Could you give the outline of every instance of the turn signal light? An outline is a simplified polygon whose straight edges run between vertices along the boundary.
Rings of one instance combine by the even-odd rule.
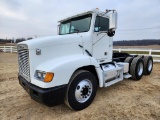
[[[44,82],[51,82],[54,76],[54,73],[51,73],[47,72],[45,78],[44,77]]]

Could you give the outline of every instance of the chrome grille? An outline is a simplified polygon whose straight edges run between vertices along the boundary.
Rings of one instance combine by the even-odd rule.
[[[18,49],[18,54],[19,68],[19,74],[24,77],[27,81],[30,81],[30,74],[29,59],[29,53],[28,49]]]

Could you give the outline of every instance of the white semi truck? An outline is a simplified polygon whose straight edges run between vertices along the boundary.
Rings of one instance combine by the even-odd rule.
[[[41,38],[38,38],[22,42],[17,45],[18,52],[19,70],[18,77],[20,85],[28,92],[32,99],[50,106],[58,105],[64,102],[71,108],[75,110],[81,110],[89,106],[92,102],[96,94],[97,87],[106,87],[121,81],[125,78],[127,79],[130,78],[134,80],[140,80],[143,75],[148,75],[151,73],[153,66],[153,60],[151,56],[144,56],[132,55],[125,53],[113,53],[113,37],[115,33],[117,26],[117,12],[114,10],[107,10],[103,12],[97,9],[95,9],[90,11],[81,13],[67,18],[60,21],[60,23],[57,36],[53,36]]]

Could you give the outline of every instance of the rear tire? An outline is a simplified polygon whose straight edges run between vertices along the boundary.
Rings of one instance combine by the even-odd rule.
[[[144,70],[143,74],[145,75],[149,75],[152,71],[153,67],[153,60],[152,56],[144,56],[143,60],[144,62]]]
[[[80,70],[76,72],[71,79],[71,80],[68,87],[66,94],[66,97],[65,101],[67,105],[71,108],[75,110],[80,110],[84,109],[89,106],[92,102],[96,94],[97,88],[97,82],[96,78],[91,72],[83,70]]]
[[[138,57],[135,57],[132,61],[130,68],[130,74],[132,75],[132,79],[135,80],[140,80],[143,75],[144,65],[142,58]]]

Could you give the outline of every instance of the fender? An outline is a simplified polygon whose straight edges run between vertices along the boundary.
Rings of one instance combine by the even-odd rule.
[[[103,72],[100,66],[96,60],[95,58],[91,57],[91,63],[94,67],[95,65],[95,67],[99,81],[99,87],[103,87]]]
[[[77,54],[79,55],[74,55],[61,57],[56,59],[52,59],[43,63],[36,67],[36,70],[40,70],[48,72],[53,72],[54,74],[53,80],[51,82],[47,83],[45,83],[41,81],[36,79],[37,78],[32,78],[32,79],[31,83],[43,88],[48,88],[62,85],[67,84],[68,84],[68,83],[70,79],[70,78],[76,69],[81,67],[91,65],[90,57],[88,56],[86,56],[82,54]]]

